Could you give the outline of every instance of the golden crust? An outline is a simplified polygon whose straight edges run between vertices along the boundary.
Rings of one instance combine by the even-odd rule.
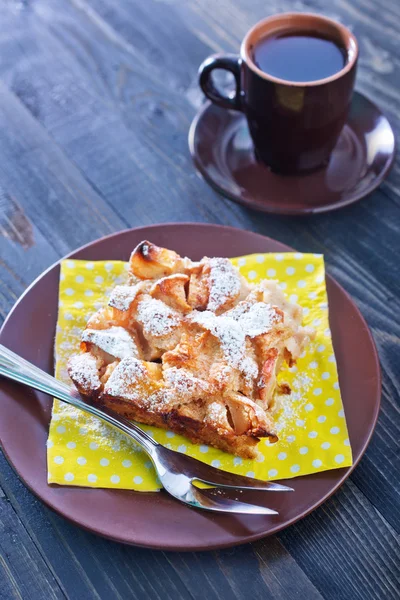
[[[154,283],[150,291],[151,296],[162,301],[172,308],[180,310],[184,313],[190,312],[192,308],[190,304],[188,304],[186,297],[186,287],[189,282],[189,277],[184,274],[174,274],[160,279]]]
[[[188,294],[188,304],[194,309],[201,310],[205,310],[207,306],[209,297],[209,282],[204,278],[203,273],[203,265],[200,265],[191,271],[190,278]]]
[[[273,417],[279,393],[291,393],[286,384],[277,385],[276,378],[283,362],[293,364],[311,337],[313,332],[301,327],[301,308],[288,302],[275,282],[267,281],[256,287],[250,286],[226,258],[205,258],[196,264],[170,250],[143,241],[134,249],[130,261],[130,285],[116,286],[107,307],[100,309],[88,322],[82,337],[81,354],[72,357],[69,363],[69,374],[81,393],[131,419],[184,434],[195,443],[208,444],[246,458],[254,458],[257,454],[256,446],[261,436],[277,441]]]
[[[256,448],[260,438],[244,435],[238,435],[231,429],[223,429],[213,426],[206,420],[199,420],[197,416],[193,416],[184,409],[180,410],[174,409],[167,413],[162,413],[138,407],[127,401],[103,396],[99,403],[110,408],[120,414],[131,420],[173,431],[186,437],[193,443],[210,445],[243,458],[253,459],[257,457],[258,453]]]
[[[133,251],[130,258],[130,270],[132,275],[142,280],[151,279],[155,279],[173,274],[173,273],[184,272],[185,260],[181,258],[178,254],[171,250],[159,247],[145,240],[140,243]]]
[[[193,309],[202,310],[211,310],[218,315],[232,308],[240,301],[245,299],[250,291],[250,287],[246,280],[240,274],[226,259],[205,257],[196,265],[190,269],[190,279],[188,293],[188,302]]]

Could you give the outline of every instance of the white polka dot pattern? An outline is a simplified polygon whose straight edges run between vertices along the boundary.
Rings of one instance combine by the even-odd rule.
[[[260,454],[256,460],[247,460],[227,454],[205,445],[194,445],[182,436],[171,432],[142,426],[159,442],[181,452],[189,454],[215,467],[265,479],[287,478],[323,470],[351,465],[351,451],[340,394],[329,326],[323,259],[320,255],[279,253],[243,257],[233,261],[240,269],[242,274],[254,283],[266,276],[276,280],[289,299],[302,305],[304,324],[316,327],[318,335],[293,368],[285,368],[280,377],[281,381],[288,382],[296,392],[288,400],[290,407],[289,416],[278,416],[279,440],[275,445],[264,439],[259,446]],[[159,488],[152,465],[144,453],[123,436],[100,422],[55,401],[47,449],[49,466],[48,481],[62,485],[71,485],[151,491]],[[66,379],[66,358],[79,347],[80,332],[93,312],[104,305],[105,295],[115,285],[125,283],[127,275],[126,264],[118,261],[105,263],[67,260],[61,264],[59,310],[56,339],[57,377]]]

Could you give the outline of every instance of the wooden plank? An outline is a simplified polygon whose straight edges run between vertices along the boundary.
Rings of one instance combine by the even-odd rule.
[[[253,546],[248,545],[210,553],[169,553],[165,555],[171,568],[178,573],[182,580],[192,592],[194,598],[207,598],[211,600],[230,597],[237,598],[251,598],[263,600],[284,599],[291,597],[294,592],[301,597],[318,600],[322,597],[280,542],[274,537]]]
[[[46,600],[57,600],[65,597],[62,589],[35,545],[15,512],[13,507],[0,488],[0,598],[7,600],[13,598],[20,600],[27,598],[46,598]]]
[[[0,322],[2,322],[14,303],[30,283],[46,269],[50,264],[58,259],[59,255],[52,247],[37,228],[27,217],[22,207],[16,200],[2,193],[0,197]]]
[[[59,577],[68,597],[91,598],[247,597],[324,597],[329,598],[392,597],[398,571],[394,563],[399,517],[395,510],[399,492],[395,445],[399,437],[398,412],[395,401],[399,387],[398,350],[399,327],[392,317],[399,291],[397,258],[400,196],[400,171],[399,160],[385,184],[367,200],[337,213],[301,220],[265,216],[246,211],[213,193],[194,173],[186,142],[188,126],[202,98],[197,86],[196,69],[203,58],[213,51],[236,51],[245,30],[264,14],[293,8],[293,2],[270,3],[241,0],[206,0],[186,2],[75,0],[56,5],[48,0],[2,6],[0,38],[0,76],[5,83],[0,87],[1,163],[0,226],[0,317],[4,315],[26,284],[56,257],[79,244],[124,226],[175,220],[211,221],[235,225],[273,236],[302,250],[324,252],[329,269],[355,298],[374,331],[383,367],[384,391],[382,415],[368,452],[352,477],[359,489],[350,483],[322,508],[279,536],[247,547],[210,554],[163,554],[118,546],[76,529],[48,511],[24,489],[1,458],[1,479],[18,516],[55,578]],[[379,7],[370,0],[332,1],[328,13],[353,26],[362,48],[357,86],[383,106],[399,133],[398,88],[400,53],[393,24],[399,15],[394,1],[384,0]],[[296,9],[327,11],[321,0],[296,3]],[[6,590],[12,598],[18,589],[8,577]]]
[[[398,587],[400,578],[399,555],[399,541],[395,531],[391,527],[363,496],[354,484],[348,481],[336,495],[315,512],[279,535],[281,541],[309,578],[323,594],[325,599],[351,598],[355,600],[369,598],[398,598]]]
[[[272,537],[252,544],[252,551],[248,545],[234,549],[218,552],[218,561],[221,571],[226,575],[235,594],[240,598],[256,598],[261,600],[265,598],[286,600],[293,597],[306,598],[312,600],[319,600],[323,597],[293,558],[287,551],[277,537]]]
[[[399,428],[398,407],[394,407],[393,410],[387,411],[387,405],[392,403],[397,394],[396,390],[391,394],[384,388],[383,406],[376,430],[369,447],[363,459],[350,478],[378,510],[399,535],[400,529],[400,519],[399,510],[395,509],[399,504],[399,470],[398,457],[396,448],[399,437]],[[397,348],[394,356],[398,356]]]
[[[150,70],[150,76],[154,73],[163,85],[168,87],[170,93],[178,92],[189,86],[195,74],[192,70],[194,64],[200,64],[209,49],[208,43],[193,35],[181,16],[183,6],[160,2],[154,3],[129,2],[115,3],[101,0],[94,2],[88,2],[84,0],[69,0],[73,6],[107,36],[109,41],[113,41],[113,45],[122,47],[146,68]],[[46,14],[46,20],[53,19],[54,15]]]
[[[11,210],[13,206],[19,206],[26,221],[35,224],[51,245],[61,255],[92,238],[108,233],[114,229],[126,226],[126,222],[119,218],[101,197],[84,179],[77,168],[68,161],[63,153],[29,112],[7,88],[0,82],[0,127],[3,133],[0,139],[0,150],[2,157],[0,168],[0,178],[4,192],[2,202],[4,206],[7,200]],[[31,239],[23,241],[25,245],[33,243]]]
[[[63,117],[56,102],[41,118],[44,124],[64,147],[66,151],[85,172],[87,176],[120,213],[125,215],[130,223],[171,220],[204,219],[233,224],[271,234],[302,247],[316,245],[311,232],[295,226],[296,221],[261,216],[246,212],[224,200],[215,200],[215,194],[195,178],[186,145],[186,134],[189,121],[180,128],[176,115],[168,115],[158,123],[154,115],[152,120],[146,119],[149,104],[156,115],[161,93],[165,97],[165,90],[142,90],[143,81],[137,91],[137,76],[134,81],[135,87],[128,76],[124,82],[125,91],[121,104],[131,99],[129,92],[143,94],[149,99],[139,104],[140,114],[144,113],[145,123],[141,123],[136,111],[123,108],[133,124],[127,133],[121,124],[115,124],[94,134],[90,126],[82,139],[82,122],[73,115],[60,125]],[[88,79],[98,75],[100,68],[82,74],[70,59],[67,64],[65,54],[51,39],[51,55],[56,58],[53,66],[49,60],[44,46],[42,50],[43,58],[35,57],[33,48],[29,56],[31,71],[37,73],[43,69],[46,61],[46,73],[56,70],[58,64],[66,63],[66,73],[73,69],[73,73],[66,78],[75,82],[75,86],[67,86],[73,90],[79,85],[78,100],[67,96],[65,102],[75,107],[79,101],[86,107],[90,105],[90,97],[82,98],[82,87]],[[104,45],[109,40],[100,38],[98,47],[93,48],[94,42],[87,34],[85,40],[85,48],[91,43],[92,55],[97,56],[102,69],[101,73],[110,85],[111,76],[106,73],[114,71],[117,60],[132,61],[130,56],[120,56],[120,49],[115,50],[111,44],[106,53]],[[50,11],[45,12],[56,34],[62,36],[61,26],[57,24],[68,18],[58,10],[56,14]],[[137,172],[131,156],[126,154],[134,150],[136,154],[135,160],[148,177],[141,176],[136,180]],[[34,37],[44,44],[50,43],[49,36],[40,29]],[[173,162],[161,146],[165,137],[169,148],[175,152]],[[381,199],[377,195],[374,204],[368,203],[376,211],[380,209]],[[179,140],[179,147],[170,148],[174,134]],[[115,130],[121,143],[116,149],[113,143]],[[50,89],[43,91],[43,104],[45,92],[47,98],[54,95]],[[143,138],[135,142],[136,131],[143,132]],[[328,236],[328,243],[341,227],[341,222],[333,233]],[[100,107],[96,106],[90,117],[90,124]],[[330,219],[321,216],[321,221],[330,227]],[[80,23],[81,27],[93,28],[92,19],[88,24]],[[103,153],[104,144],[112,150]],[[380,238],[384,241],[387,237],[384,230]],[[55,130],[51,125],[53,121],[59,125]],[[95,87],[100,88],[102,83],[100,78]],[[113,58],[108,61],[104,59],[105,54]],[[132,188],[138,197],[132,198]],[[106,112],[102,121],[108,122]],[[144,150],[144,144],[151,146],[148,150]],[[363,221],[370,216],[364,212]],[[70,139],[78,132],[78,139]],[[105,167],[110,164],[114,166],[111,170]],[[121,110],[119,105],[110,109]],[[360,217],[356,212],[356,223]],[[187,173],[193,173],[188,179]],[[41,87],[36,93],[40,95]],[[140,201],[145,197],[146,203]]]
[[[284,547],[277,536],[253,543],[253,549],[259,561],[261,574],[264,581],[271,591],[274,598],[293,598],[297,596],[300,598],[314,599],[323,598],[324,594],[317,590],[317,589],[296,561]]]
[[[8,37],[3,48],[15,46],[15,63],[9,70],[6,64],[2,73],[4,79],[24,102],[27,88],[30,105],[32,96],[37,98],[36,103],[41,107],[38,116],[57,142],[62,142],[67,153],[114,208],[131,224],[171,220],[203,220],[208,218],[207,207],[202,207],[194,185],[198,181],[190,165],[192,176],[185,182],[186,172],[179,164],[179,159],[148,142],[142,131],[149,127],[148,118],[155,117],[154,125],[161,134],[161,141],[176,131],[177,121],[181,120],[178,94],[171,100],[165,99],[167,105],[157,125],[157,106],[154,102],[154,88],[161,92],[161,82],[153,81],[136,60],[119,48],[112,48],[112,58],[108,55],[110,50],[92,22],[80,22],[81,13],[74,14],[74,31],[71,37],[71,14],[57,10],[53,13],[50,6],[45,14],[51,21],[51,34],[39,18],[30,20],[29,24],[10,13],[9,28],[16,32],[11,41]],[[135,82],[135,91],[139,104],[131,107],[132,113],[139,115],[131,127],[127,127],[114,96],[116,64],[123,66],[129,60],[126,77]],[[76,43],[76,36],[85,49],[90,47],[90,57],[81,50],[75,58],[69,51],[70,45]],[[171,163],[175,163],[177,172],[171,178]],[[185,117],[184,127],[185,133],[191,119]],[[62,71],[62,83],[57,81],[57,72]],[[209,201],[210,211],[215,203]],[[205,187],[209,196],[213,194]],[[187,153],[185,134],[184,145]],[[185,195],[191,199],[184,201]],[[63,99],[61,104],[58,95]]]

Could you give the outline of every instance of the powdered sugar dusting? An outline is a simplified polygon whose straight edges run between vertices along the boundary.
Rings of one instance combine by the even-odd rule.
[[[145,392],[143,384],[149,381],[149,374],[143,362],[131,357],[123,359],[115,368],[105,386],[104,393],[110,396],[121,398],[125,400],[130,400],[143,406],[144,405],[151,409],[160,410],[161,405],[165,405],[174,400],[176,394],[167,389],[163,388],[157,389],[156,385],[151,393]]]
[[[240,291],[241,286],[240,275],[228,259],[220,258],[209,258],[210,272],[210,288],[209,299],[207,309],[211,311],[217,311],[229,299],[237,297]]]
[[[145,297],[138,305],[137,319],[143,326],[143,331],[145,335],[161,336],[169,334],[176,327],[180,324],[181,320],[179,313],[168,306],[160,300],[149,297]]]
[[[231,366],[219,363],[210,369],[210,375],[214,383],[224,386],[228,385],[233,375]]]
[[[242,303],[227,313],[231,317],[240,322],[241,327],[247,336],[253,338],[268,332],[271,328],[278,320],[278,316],[275,310],[271,305],[262,302],[258,302],[254,304]]]
[[[296,393],[300,394],[309,391],[310,388],[314,380],[304,373],[299,373],[292,383],[292,386],[295,391],[296,389]]]
[[[72,357],[69,361],[68,366],[68,370],[71,377],[78,385],[88,392],[94,391],[100,388],[101,384],[99,377],[96,361],[95,357],[88,353],[83,353]]]
[[[187,369],[172,367],[164,371],[164,380],[167,386],[173,389],[180,398],[181,399],[190,399],[207,391],[207,383],[204,381],[195,377]]]
[[[225,315],[217,316],[211,311],[198,312],[194,310],[189,316],[189,320],[203,327],[212,333],[219,341],[226,360],[229,364],[243,373],[246,378],[253,379],[258,376],[258,367],[256,362],[249,357],[245,357],[246,351],[245,343],[246,337],[245,330],[241,327],[240,320],[237,321],[230,317]]]
[[[128,357],[123,359],[117,366],[112,373],[105,386],[105,393],[111,396],[135,400],[140,399],[142,395],[139,390],[135,389],[137,384],[145,378],[147,374],[146,369],[140,360],[132,357]]]
[[[87,329],[82,332],[82,341],[94,344],[102,350],[114,357],[122,359],[131,356],[138,357],[138,349],[132,337],[124,328],[116,326],[111,327],[111,328],[103,330]]]
[[[312,385],[313,381],[310,377],[303,373],[299,373],[291,383],[292,390],[291,394],[280,396],[281,410],[278,415],[276,426],[277,432],[286,431],[289,425],[296,426],[297,430],[301,425],[296,424],[296,419],[300,413],[304,405],[307,401],[307,393]]]
[[[211,402],[208,407],[206,418],[207,421],[215,425],[221,424],[225,424],[227,419],[226,412],[226,407],[220,403]]]
[[[132,286],[126,285],[117,285],[113,290],[110,297],[108,305],[122,311],[127,311],[131,305],[142,288],[142,284],[137,284]]]
[[[96,417],[85,414],[84,427],[81,428],[85,436],[87,436],[101,447],[107,447],[113,451],[126,450],[133,451],[139,454],[146,456],[142,448],[129,437]],[[81,419],[82,411],[73,407],[64,406],[70,408],[69,412],[62,413],[58,407],[58,414],[62,414],[63,418],[68,417],[70,418]]]
[[[258,364],[250,357],[246,355],[246,337],[254,337],[268,332],[277,320],[277,315],[274,309],[270,305],[259,302],[254,304],[242,303],[233,309],[219,316],[210,311],[199,312],[195,310],[189,315],[188,319],[210,331],[220,342],[225,358],[229,365],[241,371],[247,379],[252,380],[258,376]]]

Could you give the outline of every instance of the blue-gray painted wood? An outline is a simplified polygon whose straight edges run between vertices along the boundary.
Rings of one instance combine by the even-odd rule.
[[[356,86],[384,109],[398,135],[400,128],[400,51],[397,26],[400,14],[396,0],[334,0],[328,5],[322,0],[149,0],[9,0],[1,4],[0,23],[0,321],[30,282],[60,256],[84,243],[120,228],[170,221],[198,221],[227,224],[267,234],[304,251],[324,252],[328,269],[355,299],[372,329],[379,350],[383,373],[382,411],[372,443],[351,478],[334,497],[307,518],[278,535],[244,547],[208,553],[173,554],[125,547],[77,529],[47,509],[21,484],[4,457],[0,455],[0,598],[44,599],[179,598],[332,599],[397,598],[399,585],[398,536],[400,529],[398,444],[400,427],[398,415],[399,363],[399,296],[400,162],[398,158],[388,179],[368,199],[335,213],[300,219],[262,215],[244,209],[215,194],[194,172],[187,145],[188,127],[202,101],[196,78],[198,65],[208,54],[218,51],[236,52],[245,31],[261,17],[285,10],[320,11],[352,27],[360,42],[361,54]]]

